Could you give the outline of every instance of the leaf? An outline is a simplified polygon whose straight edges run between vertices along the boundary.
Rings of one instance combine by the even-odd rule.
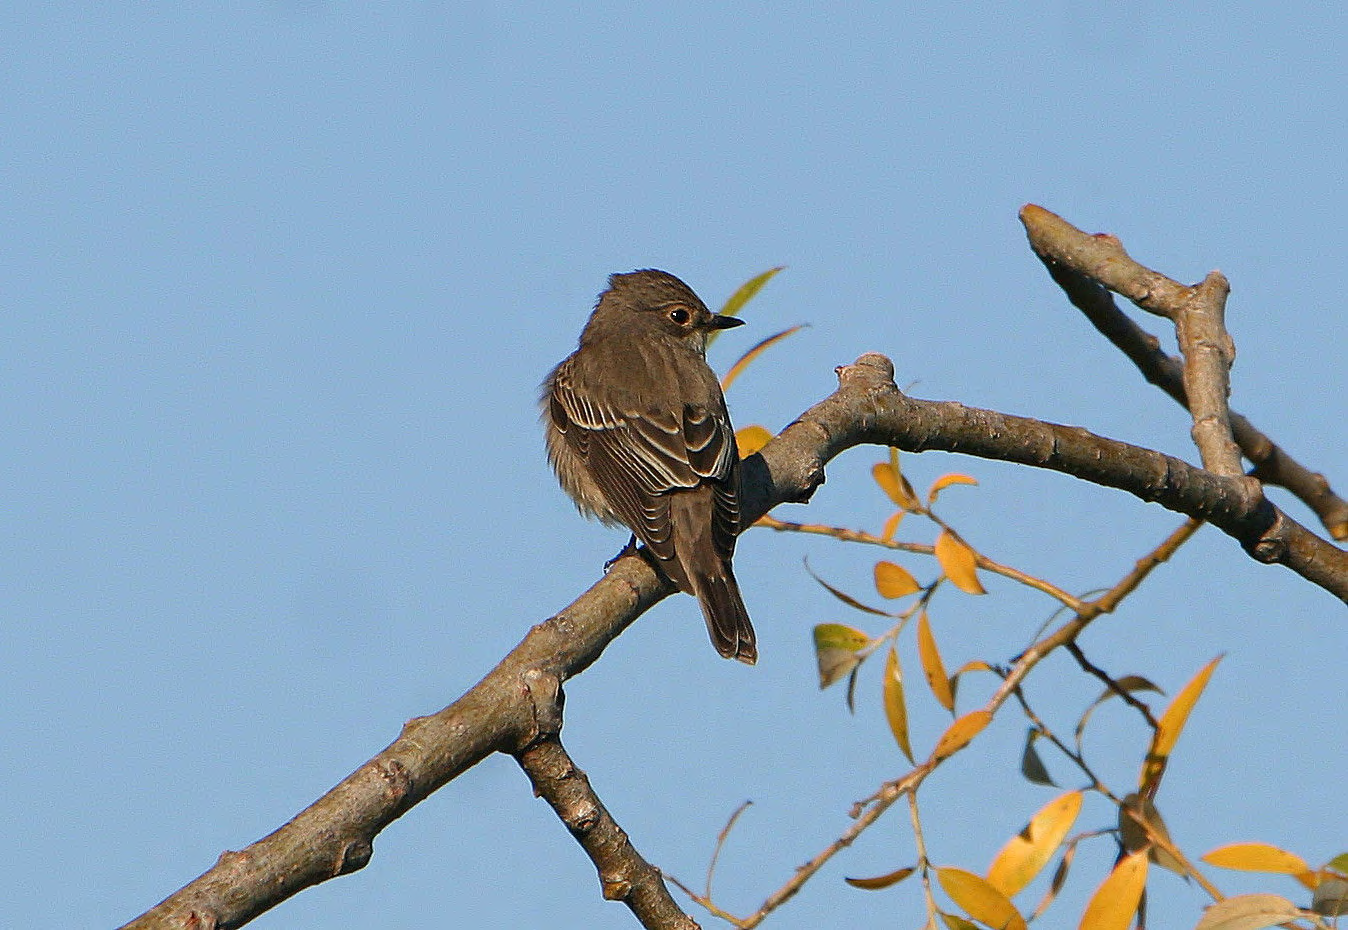
[[[828,623],[816,625],[813,632],[816,648],[835,648],[856,651],[871,643],[871,637],[859,629],[843,624]]]
[[[948,930],[979,930],[976,924],[958,915],[940,912],[940,915]]]
[[[1331,869],[1345,875],[1348,875],[1348,851],[1338,855],[1326,863],[1326,868]]]
[[[1077,839],[1068,844],[1051,880],[1049,889],[1040,900],[1031,916],[1030,920],[1036,920],[1043,914],[1056,898],[1064,886],[1077,850]]]
[[[766,428],[755,424],[737,430],[735,434],[739,457],[742,460],[757,453],[771,441],[773,436]]]
[[[1025,930],[1026,922],[1007,897],[982,878],[965,870],[953,867],[941,867],[936,870],[938,880],[947,895],[973,919],[988,926],[1002,930]]]
[[[1311,907],[1314,912],[1324,916],[1337,917],[1348,915],[1348,880],[1331,873],[1322,873],[1320,881],[1314,891]]]
[[[728,390],[731,385],[757,357],[776,344],[803,328],[803,325],[796,325],[767,337],[756,344],[746,352],[734,363],[721,380],[722,391]],[[708,343],[720,332],[714,331],[708,338]]]
[[[859,664],[860,660],[858,658],[858,665],[853,667],[848,677],[846,693],[846,705],[850,713],[855,713],[855,693],[858,681]]]
[[[895,538],[900,523],[906,512],[903,510],[898,510],[887,519],[883,525],[881,537],[883,541],[887,542],[891,541]]]
[[[982,660],[972,660],[967,662],[957,671],[956,675],[962,675],[968,672],[976,671],[993,672],[992,667],[986,662]]]
[[[963,748],[988,725],[993,715],[987,710],[978,710],[969,713],[956,720],[939,739],[933,753],[933,758],[940,759],[948,757]]]
[[[923,609],[919,616],[917,631],[917,643],[920,660],[929,686],[938,703],[953,714],[955,706],[953,690],[938,648],[930,627],[927,611]]]
[[[881,596],[891,599],[899,598],[922,590],[921,586],[908,570],[890,561],[878,561],[874,569],[874,577],[876,589]]]
[[[1079,930],[1127,930],[1138,907],[1146,882],[1148,863],[1146,853],[1138,852],[1126,856],[1117,863],[1114,868],[1097,889],[1088,903],[1079,926]]]
[[[913,489],[900,470],[897,449],[891,448],[889,463],[879,463],[872,467],[873,478],[894,504],[906,511],[919,511],[921,506]]]
[[[1170,755],[1186,723],[1190,713],[1203,692],[1212,674],[1223,657],[1219,655],[1208,663],[1184,686],[1161,716],[1139,779],[1139,786],[1145,794],[1154,795]]]
[[[1034,745],[1039,737],[1039,731],[1033,728],[1029,728],[1021,762],[1021,774],[1032,783],[1048,786],[1056,786]]]
[[[1232,896],[1208,906],[1194,930],[1258,930],[1302,917],[1302,911],[1289,901],[1277,895],[1263,893]]]
[[[1186,877],[1190,871],[1170,851],[1152,842],[1143,823],[1150,827],[1152,833],[1173,846],[1173,842],[1159,810],[1151,799],[1137,793],[1130,793],[1124,799],[1119,811],[1118,825],[1124,848],[1130,852],[1147,849],[1150,861]]]
[[[871,642],[870,637],[858,629],[841,624],[830,624],[815,625],[813,633],[821,690],[830,686],[851,672],[861,662],[856,652]]]
[[[806,561],[805,566],[807,571],[813,579],[842,602],[853,608],[869,614],[886,617],[894,617],[897,616],[868,606],[842,591],[826,582],[815,573]]]
[[[777,274],[786,266],[776,266],[751,278],[740,286],[727,300],[720,310],[721,315],[734,316]]]
[[[1083,795],[1079,790],[1061,795],[1048,803],[1035,814],[1023,830],[1008,841],[994,859],[988,871],[987,881],[1009,899],[1018,893],[1033,880],[1050,860],[1075,822],[1081,808]]]
[[[939,492],[945,488],[954,484],[971,485],[976,486],[978,483],[976,479],[966,475],[953,473],[949,473],[936,479],[928,490],[927,501],[929,506],[934,504]]]
[[[869,878],[855,878],[845,877],[845,881],[854,887],[869,890],[877,890],[889,887],[907,878],[915,872],[915,867],[904,867],[888,874]]]
[[[941,532],[935,543],[935,555],[946,575],[955,586],[966,593],[979,595],[987,593],[978,580],[976,569],[976,554],[965,542],[951,532],[947,530]]]
[[[992,667],[987,663],[981,660],[971,660],[963,665],[954,675],[950,676],[950,683],[952,696],[957,697],[960,683],[962,676],[970,672],[978,671],[993,672]]]
[[[909,736],[906,709],[901,670],[896,649],[891,645],[887,658],[883,681],[883,703],[889,725],[899,747],[910,763],[914,762]]]
[[[1309,872],[1311,867],[1299,856],[1271,845],[1257,842],[1230,844],[1214,849],[1202,856],[1201,860],[1215,866],[1235,870],[1262,872],[1278,874],[1296,875]]]
[[[1088,721],[1096,709],[1102,704],[1111,699],[1119,696],[1115,689],[1106,687],[1101,694],[1083,714],[1076,727],[1075,734],[1077,745],[1081,747],[1084,730]],[[1120,689],[1130,694],[1136,691],[1150,691],[1160,694],[1165,694],[1160,688],[1142,676],[1134,675],[1128,675],[1115,680]]]

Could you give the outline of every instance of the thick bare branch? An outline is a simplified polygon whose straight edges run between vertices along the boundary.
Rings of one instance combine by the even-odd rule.
[[[1228,280],[1219,272],[1213,271],[1203,282],[1189,289],[1188,299],[1174,310],[1178,342],[1185,360],[1185,386],[1194,423],[1192,434],[1205,468],[1220,475],[1235,476],[1242,473],[1240,451],[1232,436],[1228,402],[1230,387],[1229,373],[1235,354],[1234,344],[1225,326],[1225,302],[1230,290]]]
[[[1108,288],[1117,286],[1125,297],[1142,299],[1156,293],[1160,301],[1183,294],[1183,286],[1136,263],[1111,236],[1090,235],[1041,207],[1029,204],[1020,212],[1032,249],[1074,306],[1107,338],[1131,360],[1147,380],[1187,408],[1188,402],[1184,387],[1183,362],[1162,352],[1158,338],[1143,329],[1118,308]],[[1334,493],[1325,477],[1304,467],[1236,411],[1231,411],[1231,429],[1241,451],[1254,467],[1251,474],[1263,482],[1286,488],[1315,513],[1332,537],[1339,540],[1348,539],[1348,502]]]
[[[636,554],[619,560],[601,580],[561,613],[536,626],[494,670],[456,702],[435,715],[410,720],[396,741],[283,827],[240,852],[225,852],[215,867],[133,922],[127,928],[235,928],[312,884],[364,867],[371,855],[374,837],[395,818],[494,751],[516,754],[535,744],[546,730],[530,691],[543,679],[562,683],[585,670],[630,623],[675,589],[643,558]],[[747,525],[779,503],[806,501],[824,479],[824,465],[843,450],[862,443],[893,445],[907,450],[942,449],[1048,468],[1122,490],[1216,525],[1242,542],[1258,559],[1281,562],[1348,600],[1348,556],[1291,521],[1261,498],[1251,499],[1240,480],[1217,476],[1165,455],[1097,437],[1085,431],[946,403],[909,399],[894,386],[892,362],[872,353],[838,369],[840,386],[833,395],[811,408],[743,466],[742,511]],[[891,803],[908,786],[895,783]]]
[[[525,678],[538,727],[538,737],[514,755],[534,786],[535,794],[546,800],[592,860],[600,877],[603,898],[625,903],[644,927],[660,930],[697,930],[698,924],[677,906],[663,881],[661,873],[638,853],[593,789],[586,774],[574,764],[561,742],[563,694],[558,679],[537,671],[529,671]]]
[[[1217,475],[1158,452],[1100,437],[1080,428],[1057,425],[946,402],[921,401],[904,396],[896,389],[879,399],[868,424],[860,424],[859,441],[889,444],[910,452],[938,449],[1050,469],[1120,490],[1209,523],[1236,539],[1251,556],[1261,562],[1282,564],[1348,602],[1348,555],[1284,514],[1242,478]],[[884,357],[864,356],[857,365],[872,359]]]
[[[584,671],[631,622],[675,589],[640,556],[620,559],[600,581],[562,612],[535,627],[497,667],[456,702],[434,715],[410,720],[397,740],[283,827],[239,852],[225,852],[213,868],[125,927],[137,930],[235,928],[309,886],[363,867],[370,860],[375,836],[402,813],[494,751],[514,753],[538,740],[540,730],[529,682],[549,677],[560,683]],[[850,445],[848,422],[870,407],[870,394],[893,386],[883,368],[854,366],[840,370],[840,390],[805,414],[745,469],[752,475],[741,504],[749,522],[782,501],[805,501],[823,480],[826,461]]]

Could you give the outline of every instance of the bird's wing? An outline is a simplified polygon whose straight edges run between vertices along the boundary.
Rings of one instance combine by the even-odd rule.
[[[552,421],[589,470],[611,507],[646,545],[663,561],[675,559],[668,493],[709,484],[713,490],[710,519],[718,553],[727,560],[733,552],[739,521],[738,492],[738,455],[733,431],[723,401],[713,409],[704,405],[684,404],[678,409],[635,409],[609,400],[597,392],[578,390],[569,366],[563,365],[554,376],[549,404]]]

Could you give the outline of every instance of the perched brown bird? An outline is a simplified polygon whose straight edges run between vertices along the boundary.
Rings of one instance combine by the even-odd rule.
[[[753,665],[757,657],[755,634],[730,566],[740,525],[738,449],[719,382],[705,361],[706,341],[711,332],[743,324],[738,318],[711,313],[686,283],[657,269],[612,275],[580,337],[578,349],[551,372],[543,384],[542,403],[549,459],[563,487],[583,513],[609,524],[624,524],[647,547],[664,573],[684,592],[697,596],[714,646],[721,655]]]

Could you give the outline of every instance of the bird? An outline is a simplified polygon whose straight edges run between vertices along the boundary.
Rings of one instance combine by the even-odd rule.
[[[610,276],[579,339],[578,348],[551,371],[542,385],[541,404],[548,458],[562,487],[583,514],[609,525],[624,525],[634,534],[624,554],[640,540],[658,567],[680,590],[697,597],[713,645],[721,656],[753,665],[757,660],[756,636],[731,566],[741,522],[739,453],[720,383],[704,359],[709,335],[744,323],[740,318],[711,312],[689,286],[669,272],[647,269]]]

